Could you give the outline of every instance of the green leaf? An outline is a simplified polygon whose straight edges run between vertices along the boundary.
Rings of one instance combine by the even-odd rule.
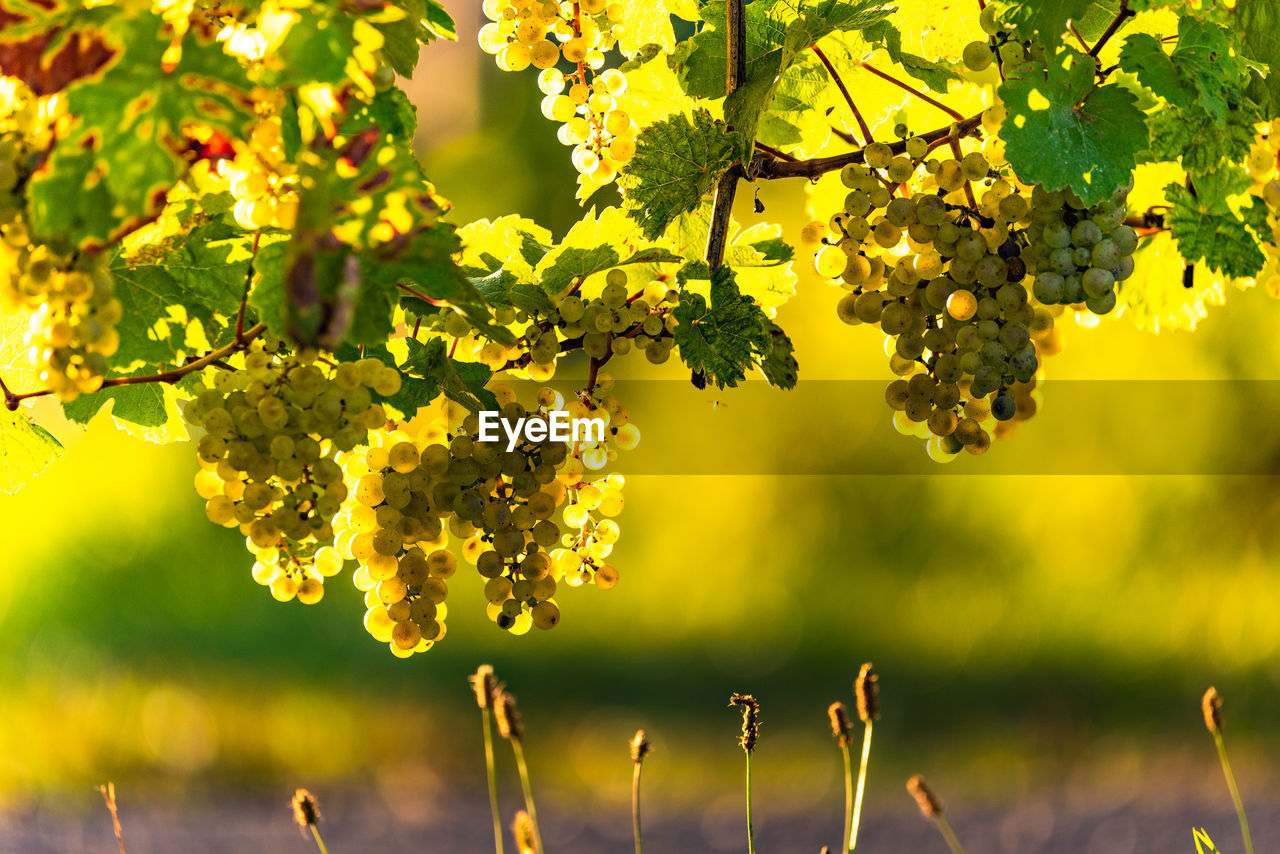
[[[634,264],[653,264],[680,260],[677,256],[643,238],[635,222],[622,209],[611,207],[600,210],[598,217],[592,209],[575,224],[558,244],[542,256],[533,272],[534,280],[549,294],[561,293],[574,282],[615,267]]]
[[[735,283],[742,293],[750,297],[770,315],[794,296],[797,279],[791,263],[794,252],[783,240],[781,227],[770,223],[758,223],[744,230],[731,219],[724,261],[734,272]],[[683,216],[668,234],[677,251],[688,257],[699,257],[706,242],[709,225],[709,206],[703,206],[699,210]],[[698,289],[700,282],[692,281],[688,285],[706,296],[706,289]]]
[[[252,239],[217,221],[196,227],[177,240],[144,258],[127,258],[117,252],[112,264],[117,296],[123,306],[123,317],[117,328],[121,343],[112,361],[125,367],[139,362],[152,367],[162,363],[175,364],[192,349],[187,344],[191,323],[200,325],[198,339],[215,340],[235,315],[247,281]]]
[[[500,408],[493,393],[484,387],[492,375],[490,370],[482,364],[458,362],[448,357],[444,338],[432,338],[423,343],[411,338],[407,340],[410,355],[400,367],[406,376],[431,382],[448,397],[474,411],[487,410],[496,410]],[[417,393],[422,396],[428,392],[427,387],[421,387]],[[435,399],[433,393],[428,399]]]
[[[1115,16],[1119,8],[1119,0],[1021,0],[1017,2],[1005,2],[1001,4],[1000,20],[1006,25],[1016,29],[1019,37],[1026,40],[1038,35],[1041,43],[1051,52],[1061,41],[1067,30],[1067,21],[1084,25],[1079,28],[1086,37],[1096,37]]]
[[[1178,41],[1172,55],[1165,54],[1161,42],[1152,35],[1138,32],[1127,39],[1120,56],[1121,68],[1134,74],[1142,84],[1172,104],[1184,109],[1199,108],[1221,123],[1228,111],[1239,108],[1242,94],[1240,85],[1244,72],[1232,55],[1229,35],[1225,28],[1184,15],[1180,21]]]
[[[798,365],[791,340],[776,323],[769,321],[767,325],[771,340],[771,345],[765,358],[761,361],[759,366],[762,373],[771,386],[787,390],[793,389],[798,381]]]
[[[546,292],[539,285],[519,283],[514,274],[502,269],[498,270],[486,277],[471,280],[486,302],[495,307],[509,307],[537,314],[550,312],[554,307]]]
[[[1261,270],[1266,260],[1255,235],[1250,231],[1246,222],[1232,211],[1224,199],[1198,198],[1183,185],[1174,183],[1167,186],[1164,191],[1171,207],[1165,216],[1165,222],[1177,244],[1180,254],[1190,262],[1203,262],[1212,269],[1230,277],[1252,277]]]
[[[911,76],[925,83],[927,87],[945,95],[951,82],[961,82],[964,78],[959,75],[949,63],[930,60],[902,49],[902,33],[887,19],[864,29],[861,36],[870,45],[881,47],[886,51],[891,62],[900,66]]]
[[[67,418],[77,423],[86,424],[104,406],[111,404],[111,414],[115,419],[146,427],[161,427],[169,421],[166,403],[166,386],[158,383],[142,383],[134,385],[117,386],[78,396],[74,401],[62,405]]]
[[[732,387],[745,378],[747,370],[769,353],[773,345],[770,323],[755,301],[739,292],[730,268],[722,267],[711,273],[704,262],[695,262],[682,270],[679,277],[682,287],[680,301],[673,312],[678,324],[674,331],[675,344],[679,348],[681,357],[697,377],[713,380],[719,388]],[[710,278],[710,300],[683,287],[689,280]]]
[[[452,19],[437,0],[392,0],[392,5],[405,11],[405,16],[398,21],[374,23],[384,36],[382,55],[389,66],[399,75],[405,77],[411,76],[419,58],[421,46],[428,44],[438,37],[457,41],[456,28]]]
[[[34,423],[22,410],[12,411],[0,406],[0,492],[14,494],[33,478],[43,472],[47,466],[63,452],[63,447],[50,433]]]
[[[734,162],[742,138],[714,119],[708,111],[700,108],[694,111],[692,122],[685,114],[675,114],[643,130],[639,137],[635,155],[621,175],[632,215],[641,226],[646,237],[656,240],[680,214],[694,209],[712,192],[720,174]]]
[[[67,109],[76,119],[69,136],[59,142],[49,163],[31,181],[30,211],[33,229],[38,235],[63,237],[83,245],[106,245],[118,232],[158,212],[168,190],[187,165],[179,155],[186,142],[183,129],[198,123],[239,136],[252,116],[247,93],[252,88],[239,62],[224,51],[221,43],[194,28],[182,40],[181,59],[167,72],[163,58],[172,38],[159,14],[134,9],[131,14],[116,14],[104,34],[118,52],[98,75],[75,82],[67,91]],[[82,191],[63,196],[60,169],[66,168],[80,180]],[[86,170],[82,152],[91,145],[95,157],[91,168]],[[51,179],[56,186],[40,187]]]
[[[1230,111],[1224,122],[1218,122],[1202,111],[1193,111],[1189,114],[1173,108],[1156,110],[1150,117],[1151,146],[1156,158],[1164,160],[1180,160],[1184,169],[1193,176],[1200,176],[1219,170],[1224,164],[1239,163],[1248,156],[1256,135],[1251,111]]]
[[[1006,157],[1021,181],[1041,184],[1052,190],[1070,187],[1088,205],[1110,197],[1117,189],[1128,184],[1139,153],[1148,147],[1146,116],[1137,108],[1135,95],[1118,85],[1110,84],[1094,88],[1096,65],[1095,59],[1065,48],[1050,60],[1047,67],[1032,63],[1017,69],[1005,68],[1009,78],[998,91],[1010,114],[999,132],[1006,145]]]
[[[1248,92],[1249,96],[1263,105],[1268,105],[1273,116],[1280,110],[1280,8],[1273,3],[1255,0],[1236,3],[1232,30],[1239,34],[1243,55],[1268,67],[1269,72],[1252,74]]]

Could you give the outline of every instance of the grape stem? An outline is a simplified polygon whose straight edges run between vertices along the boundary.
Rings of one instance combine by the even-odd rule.
[[[1087,43],[1073,23],[1070,21],[1067,22],[1067,29],[1078,42],[1083,50],[1087,52],[1091,50]]]
[[[715,191],[712,213],[704,256],[712,272],[722,266],[735,194],[739,178],[746,176],[741,164],[735,164],[719,176]],[[746,37],[744,0],[726,0],[726,96],[732,96],[742,84],[746,73]]]
[[[795,162],[799,159],[780,150],[757,141],[755,145],[756,150],[767,155],[790,162]]]
[[[825,67],[845,99],[863,134],[864,144],[869,144],[872,140],[872,132],[857,107],[838,72],[823,51],[816,44],[811,48]]]
[[[164,383],[171,384],[189,374],[200,370],[221,360],[244,347],[267,330],[266,323],[259,323],[239,335],[226,345],[173,369],[155,374],[110,378],[103,381],[101,388],[153,383]],[[0,379],[0,389],[4,392],[5,406],[11,411],[16,411],[20,403],[24,400],[53,394],[53,389],[47,389],[19,394],[12,393]]]
[[[864,162],[864,151],[860,150],[825,157],[787,162],[768,159],[752,167],[753,171],[760,177],[767,179],[798,177],[815,179],[826,173],[842,169],[845,165]],[[949,140],[950,136],[962,137],[975,134],[981,123],[981,113],[954,123],[918,136],[930,143]],[[894,154],[905,153],[905,140],[899,140],[888,145]]]
[[[924,93],[915,87],[880,70],[863,61],[859,63],[860,67],[912,94],[926,103],[946,113],[958,122],[965,120],[963,115]]]
[[[240,339],[244,333],[244,324],[247,302],[253,278],[254,266],[260,245],[261,229],[257,229],[254,233],[251,251],[251,256],[248,262],[244,287],[237,315],[235,330],[236,339]]]
[[[1129,0],[1121,0],[1119,11],[1110,25],[1087,54],[1093,57],[1097,57],[1102,49],[1121,27],[1128,18],[1137,15],[1129,6]]]
[[[417,290],[411,286],[398,282],[397,287],[407,294],[436,307],[446,307],[449,305],[446,301],[431,297]]]

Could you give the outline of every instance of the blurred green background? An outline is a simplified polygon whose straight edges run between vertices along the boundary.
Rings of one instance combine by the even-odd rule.
[[[1068,332],[1065,352],[1050,361],[1043,413],[985,458],[934,469],[918,441],[896,435],[879,394],[889,376],[879,334],[838,323],[835,290],[815,279],[801,257],[799,294],[778,316],[796,342],[803,387],[794,397],[762,390],[690,392],[665,383],[636,384],[630,407],[648,446],[666,454],[667,472],[629,477],[615,591],[571,590],[556,631],[511,638],[485,620],[480,580],[460,572],[451,588],[448,638],[428,654],[399,662],[362,630],[360,596],[342,576],[318,606],[279,605],[249,579],[249,559],[237,535],[209,525],[190,483],[196,467],[191,446],[153,446],[117,433],[107,417],[83,435],[41,409],[69,452],[17,496],[0,497],[0,808],[21,809],[112,779],[141,799],[274,791],[297,784],[358,789],[411,812],[428,792],[478,793],[483,785],[478,722],[464,677],[488,661],[522,700],[535,774],[554,800],[626,809],[631,775],[626,743],[637,726],[647,726],[658,748],[648,772],[654,801],[673,811],[736,804],[741,770],[730,691],[753,691],[765,706],[756,795],[774,811],[838,810],[841,764],[825,724],[827,703],[847,700],[860,662],[873,660],[881,674],[884,717],[876,732],[870,803],[910,810],[900,786],[908,773],[924,769],[953,802],[1006,804],[1045,790],[1120,804],[1146,795],[1153,780],[1175,790],[1217,799],[1221,780],[1199,717],[1199,694],[1212,682],[1224,693],[1237,770],[1249,791],[1263,792],[1278,779],[1280,692],[1280,553],[1278,305],[1258,291],[1236,292],[1193,333],[1141,334],[1123,318]],[[462,42],[428,50],[419,91],[423,159],[461,221],[518,211],[562,233],[577,218],[572,169],[528,75],[503,75],[473,48],[474,12],[459,13]],[[794,238],[805,219],[800,183],[762,188],[767,214]],[[706,445],[742,461],[712,474],[696,466]],[[459,85],[430,101],[430,81],[447,72]],[[619,378],[654,376],[634,359],[616,367]],[[687,378],[676,363],[656,372],[671,381]],[[902,471],[906,474],[796,474],[792,472]],[[756,221],[746,192],[740,220]],[[1134,467],[1135,455],[1169,465]]]

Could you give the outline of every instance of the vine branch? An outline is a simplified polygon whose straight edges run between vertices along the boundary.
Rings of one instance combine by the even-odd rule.
[[[739,164],[728,169],[719,177],[716,188],[705,253],[705,258],[712,272],[722,266],[733,204],[739,178],[745,174]],[[745,9],[743,0],[726,0],[726,36],[727,48],[726,71],[726,96],[732,96],[741,85],[746,75],[746,49]]]
[[[921,100],[948,114],[958,122],[964,120],[964,116],[958,112],[936,100],[915,87],[888,74],[864,61],[860,63],[860,67],[904,90],[914,95]]]
[[[841,77],[824,52],[816,44],[811,48],[825,67],[845,99],[862,132],[864,144],[869,144],[872,140],[872,132],[854,102]]]
[[[237,351],[267,330],[266,323],[259,323],[235,337],[231,342],[196,359],[173,369],[154,374],[104,379],[101,388],[105,388],[152,383],[173,383],[185,376],[217,362]],[[46,389],[14,395],[0,379],[0,388],[3,392],[6,407],[11,411],[16,411],[21,401],[48,395],[53,393],[53,389]]]
[[[828,172],[839,170],[849,163],[864,163],[864,152],[860,149],[842,154],[790,162],[768,159],[758,164],[758,176],[769,179],[796,177],[815,179]],[[981,124],[981,113],[919,136],[929,142],[948,141],[953,134],[958,138],[973,134]],[[888,145],[894,154],[903,154],[906,149],[905,140],[899,140]]]
[[[1102,49],[1107,43],[1123,25],[1126,20],[1137,14],[1129,6],[1129,0],[1121,0],[1119,11],[1110,25],[1088,53],[1089,56],[1097,57]]]

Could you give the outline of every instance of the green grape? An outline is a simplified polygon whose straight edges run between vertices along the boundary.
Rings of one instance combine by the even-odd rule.
[[[962,60],[967,68],[976,72],[980,72],[988,68],[994,60],[994,55],[990,46],[987,42],[975,41],[966,45],[962,53]]]

